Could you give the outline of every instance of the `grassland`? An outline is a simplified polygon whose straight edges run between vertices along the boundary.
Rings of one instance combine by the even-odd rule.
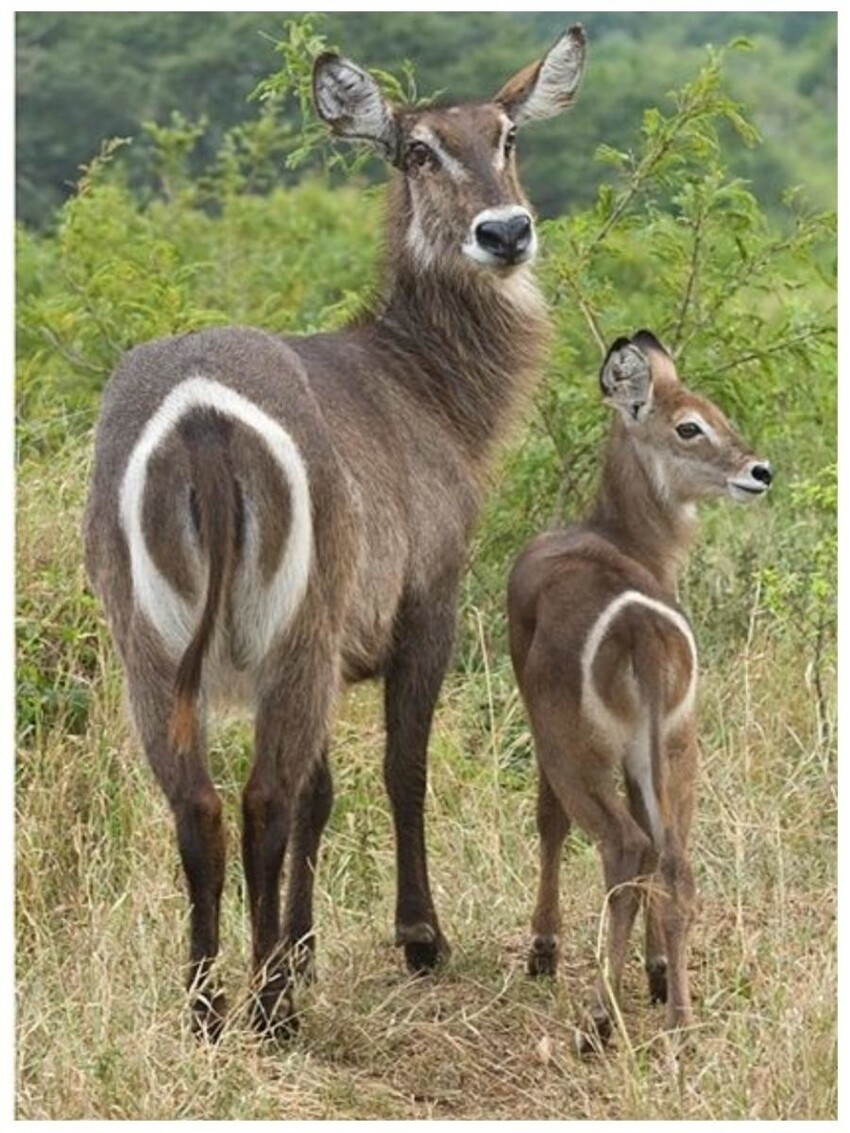
[[[240,721],[225,722],[215,738],[211,763],[226,800],[230,855],[224,902],[221,974],[235,1011],[218,1047],[200,1046],[189,1033],[182,977],[188,911],[169,816],[122,713],[119,672],[100,617],[84,586],[77,531],[91,443],[85,435],[20,465],[18,495],[20,747],[17,768],[17,1116],[28,1119],[307,1118],[834,1118],[837,1106],[835,868],[836,802],[833,672],[766,608],[758,585],[747,590],[747,616],[721,640],[697,618],[697,635],[711,639],[700,695],[703,764],[693,856],[701,898],[690,964],[699,1025],[692,1052],[676,1060],[661,1033],[662,1012],[647,1003],[637,949],[627,977],[624,1028],[610,1054],[583,1061],[573,1053],[573,1030],[594,978],[604,899],[595,850],[578,834],[569,840],[564,868],[565,958],[557,981],[530,982],[522,971],[536,869],[533,774],[529,738],[503,651],[492,644],[473,603],[464,604],[460,657],[444,688],[431,749],[428,837],[436,900],[455,953],[437,977],[410,981],[391,941],[394,871],[390,821],[380,773],[381,721],[377,689],[357,687],[341,703],[333,755],[337,799],[317,877],[318,981],[301,993],[302,1028],[289,1047],[268,1047],[245,1026],[248,928],[238,853],[237,794],[249,756],[248,730]],[[770,507],[782,507],[782,483],[768,508],[713,510],[686,596],[705,624],[717,579],[750,548],[770,559],[776,537]],[[50,673],[52,698],[31,694],[41,675]]]
[[[264,1046],[246,1027],[248,927],[238,852],[238,796],[251,754],[247,724],[226,720],[214,738],[210,764],[225,799],[230,847],[219,968],[233,1011],[219,1046],[199,1046],[189,1032],[183,981],[188,912],[171,820],[125,720],[119,671],[100,610],[85,585],[78,531],[100,391],[122,351],[135,343],[216,323],[245,321],[280,333],[338,326],[359,309],[375,271],[382,194],[308,179],[288,190],[277,185],[275,155],[293,141],[266,117],[225,138],[217,159],[200,179],[185,161],[199,132],[180,118],[156,130],[151,158],[163,191],[151,199],[137,193],[117,143],[107,143],[48,234],[18,230],[18,348],[16,893],[16,1114],[27,1119],[306,1118],[835,1118],[837,1110],[835,556],[836,552],[834,216],[815,214],[796,193],[777,222],[726,165],[729,130],[756,140],[726,92],[721,61],[713,55],[663,112],[648,105],[630,147],[602,152],[610,174],[595,203],[542,224],[541,280],[556,322],[550,365],[525,428],[494,481],[464,587],[457,657],[444,687],[432,740],[427,817],[432,884],[453,957],[435,978],[410,981],[392,941],[394,878],[391,826],[381,779],[380,693],[367,685],[351,691],[340,705],[332,757],[337,795],[317,878],[318,982],[301,992],[302,1027],[289,1047]],[[644,325],[675,345],[683,376],[722,405],[778,474],[768,499],[749,509],[712,506],[681,591],[700,642],[702,767],[692,856],[701,897],[690,962],[698,1025],[691,1051],[674,1058],[641,980],[638,934],[627,978],[622,1030],[609,1054],[583,1061],[574,1054],[574,1031],[595,977],[605,901],[595,849],[575,833],[564,852],[564,962],[557,981],[530,982],[523,969],[536,871],[533,754],[504,648],[503,590],[508,564],[528,535],[560,515],[574,516],[590,493],[603,425],[594,380],[601,342]]]

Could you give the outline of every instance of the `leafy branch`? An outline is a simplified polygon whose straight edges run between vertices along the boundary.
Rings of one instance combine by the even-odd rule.
[[[757,348],[735,357],[720,365],[712,366],[712,374],[716,376],[741,366],[749,362],[780,353],[808,343],[825,336],[834,337],[836,332],[834,321],[827,324],[811,326],[801,333],[775,341],[769,345]]]
[[[283,38],[271,41],[282,62],[280,68],[257,85],[250,97],[280,107],[294,99],[297,104],[297,125],[291,128],[291,138],[286,159],[287,169],[300,168],[318,155],[330,168],[339,168],[347,174],[357,171],[371,155],[371,150],[335,146],[333,136],[317,118],[312,104],[312,80],[313,64],[317,56],[324,52],[337,50],[317,28],[317,16],[310,14],[285,22]],[[416,86],[413,67],[408,60],[401,65],[401,79],[390,72],[378,69],[369,69],[386,99],[393,103],[418,106],[425,105],[431,100],[419,96]]]

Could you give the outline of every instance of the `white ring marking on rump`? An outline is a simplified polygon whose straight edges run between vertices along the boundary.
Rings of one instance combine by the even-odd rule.
[[[622,725],[606,705],[595,688],[592,673],[592,667],[599,648],[613,621],[626,606],[633,604],[641,605],[666,618],[683,634],[689,646],[692,664],[688,687],[680,703],[674,707],[662,723],[666,731],[678,725],[692,708],[695,696],[697,676],[697,651],[692,631],[687,621],[680,613],[664,603],[635,590],[628,590],[619,594],[601,613],[594,624],[583,647],[581,658],[582,680],[582,708],[592,721],[605,733],[622,730]]]
[[[277,633],[288,623],[306,592],[311,562],[313,541],[308,474],[297,445],[282,426],[251,401],[224,384],[198,375],[187,379],[170,391],[143,429],[129,459],[121,485],[119,501],[120,515],[129,546],[134,596],[172,654],[179,654],[188,646],[199,619],[204,597],[194,606],[183,599],[157,568],[149,553],[142,528],[142,510],[149,457],[188,412],[205,407],[229,416],[256,432],[279,465],[291,495],[291,524],[286,547],[271,583],[261,589],[249,612],[252,627],[244,626],[246,638],[253,643],[253,660],[259,660],[267,651]],[[250,590],[261,585],[258,578]]]

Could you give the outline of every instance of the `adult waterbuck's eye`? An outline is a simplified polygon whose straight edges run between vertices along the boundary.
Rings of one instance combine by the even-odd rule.
[[[410,143],[406,151],[406,162],[409,167],[422,167],[430,163],[433,167],[438,164],[438,159],[436,154],[426,143],[417,140]]]
[[[693,439],[702,434],[703,431],[698,424],[692,421],[685,421],[676,426],[677,435],[681,438],[687,440]]]
[[[514,125],[509,130],[505,138],[504,145],[504,154],[507,159],[515,149],[517,129]]]

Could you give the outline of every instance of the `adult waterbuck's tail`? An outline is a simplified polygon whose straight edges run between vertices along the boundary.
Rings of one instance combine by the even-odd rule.
[[[177,753],[187,755],[198,742],[196,705],[200,689],[203,663],[222,612],[223,596],[230,592],[239,549],[237,542],[244,521],[241,492],[235,475],[230,448],[233,421],[212,409],[188,415],[179,423],[178,429],[189,456],[190,490],[190,511],[200,550],[207,563],[206,595],[200,620],[194,635],[180,661],[174,683],[174,701],[169,732],[172,745]]]
[[[144,344],[125,356],[104,392],[86,520],[86,563],[121,654],[133,717],[147,757],[172,807],[191,903],[190,983],[198,1028],[215,1035],[223,1022],[223,998],[209,993],[225,864],[221,804],[207,767],[203,723],[219,694],[241,697],[255,718],[254,758],[242,798],[242,851],[250,912],[256,993],[254,1023],[264,1033],[285,1034],[295,1026],[290,975],[313,945],[312,894],[320,841],[333,799],[327,747],[333,702],[341,683],[373,678],[384,680],[386,732],[384,778],[393,813],[397,854],[396,941],[412,971],[431,969],[450,952],[434,907],[428,878],[424,823],[429,730],[453,643],[458,588],[496,444],[522,412],[542,368],[549,318],[532,275],[538,242],[534,217],[518,179],[516,132],[573,104],[585,61],[585,34],[575,26],[488,99],[453,106],[401,107],[388,103],[373,76],[342,56],[326,52],[314,62],[313,91],[316,112],[336,135],[378,151],[391,167],[381,281],[371,314],[334,333],[284,338],[247,327],[221,327]],[[280,873],[285,854],[290,862],[285,906],[281,907]]]

